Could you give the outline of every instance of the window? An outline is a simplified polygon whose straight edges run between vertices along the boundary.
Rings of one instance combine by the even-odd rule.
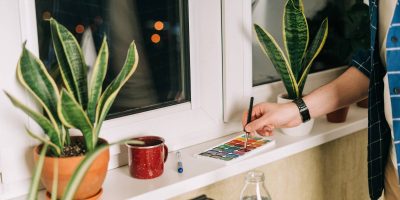
[[[172,32],[164,33],[168,36],[177,41],[178,47],[168,43],[168,59],[174,59],[179,58],[173,63],[168,60],[168,67],[175,66],[173,76],[178,77],[166,84],[176,84],[170,95],[165,91],[163,101],[159,101],[163,107],[152,106],[150,111],[134,110],[135,113],[108,119],[103,125],[100,136],[112,142],[125,138],[129,138],[145,134],[162,136],[166,141],[171,151],[199,143],[231,133],[238,130],[238,124],[233,125],[223,123],[222,58],[221,1],[210,0],[176,1],[161,1],[164,7],[175,9],[176,13],[168,11],[169,16],[168,20],[173,19],[187,24],[186,28],[182,28],[179,36],[174,36]],[[25,1],[5,1],[6,6],[0,6],[1,21],[9,28],[7,32],[0,33],[4,38],[8,38],[0,48],[6,67],[1,68],[3,74],[11,74],[3,79],[0,88],[9,91],[32,106],[32,100],[19,86],[15,78],[15,64],[19,58],[22,41],[27,41],[27,48],[33,51],[37,56],[44,56],[40,50],[38,28],[40,24],[36,21],[36,16],[43,17],[43,13],[35,12],[38,8],[35,0]],[[41,129],[35,129],[35,123],[31,121],[22,113],[12,106],[6,98],[0,97],[1,120],[6,125],[1,133],[1,141],[19,141],[0,146],[0,156],[2,161],[3,187],[3,194],[18,196],[27,191],[32,163],[27,163],[30,159],[30,147],[35,143],[25,134],[24,125],[28,126],[39,133]],[[111,150],[110,168],[114,168],[126,164],[124,149],[115,145]],[[182,2],[179,8],[165,2]],[[184,98],[176,98],[182,90]],[[127,49],[122,50],[124,58]],[[184,49],[184,51],[175,52],[179,49]],[[183,9],[186,3],[187,9]],[[148,48],[144,44],[142,48]],[[145,49],[143,53],[149,53]],[[18,191],[12,190],[18,187]],[[61,1],[51,1],[60,3]],[[164,22],[164,27],[168,26]],[[160,37],[165,37],[160,33]]]
[[[369,47],[369,13],[368,6],[361,1],[348,1],[344,0],[336,1],[326,1],[313,0],[309,1],[304,1],[305,12],[310,32],[310,39],[314,38],[314,36],[324,18],[328,17],[329,21],[328,36],[324,47],[319,55],[314,62],[310,72],[312,73],[345,65],[349,63],[352,53],[360,49]],[[281,47],[283,47],[282,34],[282,19],[283,11],[286,1],[272,1],[252,0],[252,16],[253,22],[265,27],[277,40]],[[256,86],[280,80],[280,78],[275,69],[270,61],[262,51],[256,40],[255,34],[253,36],[252,48],[253,54],[253,85]]]
[[[110,111],[109,117],[113,118],[162,107],[190,101],[190,87],[187,24],[187,2],[182,0],[158,0],[136,1],[124,0],[117,3],[111,0],[93,0],[85,1],[63,0],[58,1],[48,0],[36,0],[36,14],[40,57],[50,71],[57,69],[57,62],[51,41],[50,27],[48,20],[51,16],[68,28],[75,36],[81,45],[88,66],[89,75],[96,58],[97,53],[100,48],[103,37],[107,36],[110,52],[108,72],[104,83],[106,87],[117,75],[125,60],[126,52],[132,40],[135,40],[138,49],[140,61],[137,69],[134,75],[124,86],[117,97]],[[60,77],[59,73],[54,76]]]

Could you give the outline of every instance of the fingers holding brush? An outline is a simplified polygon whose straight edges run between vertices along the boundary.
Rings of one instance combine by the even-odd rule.
[[[265,126],[260,129],[256,130],[257,133],[262,136],[272,136],[273,134],[274,127],[272,125],[269,125]]]
[[[250,107],[249,107],[248,111],[243,113],[242,120],[243,130],[248,133],[253,137],[256,131],[259,135],[265,136],[269,136],[273,134],[272,133],[274,126],[268,123],[268,121],[266,113],[267,113],[268,109],[266,109],[266,103],[258,104],[253,107],[252,104],[253,99],[251,99]]]
[[[259,135],[266,136],[271,136],[275,126],[270,123],[268,118],[265,116],[261,116],[263,117],[257,118],[255,119],[248,124],[244,127],[245,131],[251,133],[258,133]]]
[[[248,123],[249,123],[255,120],[261,118],[264,114],[266,112],[262,110],[264,109],[262,104],[257,104],[252,108],[250,118],[250,122],[247,122],[248,117],[249,115],[248,113],[250,109],[244,112],[243,111],[242,120],[242,124],[244,128]]]
[[[297,107],[294,103],[290,102],[290,103],[279,104],[273,103],[261,103],[254,106],[251,113],[251,119],[248,124],[246,120],[247,112],[243,114],[242,122],[245,132],[256,132],[261,135],[268,136],[272,135],[273,130],[276,128],[287,128],[294,127],[301,124],[301,117],[298,111]]]

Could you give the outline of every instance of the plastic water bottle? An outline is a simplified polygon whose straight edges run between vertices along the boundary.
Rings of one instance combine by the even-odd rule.
[[[245,184],[241,192],[240,199],[241,200],[271,200],[271,197],[266,188],[264,182],[265,178],[263,173],[259,171],[251,171],[250,173],[249,171],[245,179]]]

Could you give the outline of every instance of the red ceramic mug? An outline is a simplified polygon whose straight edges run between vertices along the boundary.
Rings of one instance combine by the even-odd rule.
[[[145,144],[137,145],[127,144],[128,149],[129,167],[129,171],[131,176],[135,178],[142,179],[149,179],[154,178],[159,176],[163,173],[164,169],[164,164],[167,159],[168,153],[168,149],[163,138],[155,136],[145,136],[141,137],[135,138],[132,139],[143,141]]]

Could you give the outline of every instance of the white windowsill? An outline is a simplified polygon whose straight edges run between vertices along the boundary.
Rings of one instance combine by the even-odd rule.
[[[314,127],[310,135],[299,137],[293,137],[284,135],[276,131],[273,137],[277,140],[275,146],[249,158],[231,165],[226,165],[194,158],[194,154],[218,144],[238,135],[232,134],[225,137],[189,147],[181,150],[184,171],[182,175],[176,172],[177,161],[175,156],[175,152],[170,152],[165,166],[165,170],[163,175],[157,178],[149,180],[140,180],[129,177],[128,167],[126,166],[115,169],[109,171],[105,182],[103,186],[104,193],[102,199],[107,200],[132,199],[165,199],[177,196],[196,189],[219,181],[281,159],[350,134],[363,129],[367,128],[367,109],[357,107],[353,105],[350,109],[345,123],[336,124],[327,122],[324,116],[316,119]],[[22,197],[17,199],[24,199]]]

